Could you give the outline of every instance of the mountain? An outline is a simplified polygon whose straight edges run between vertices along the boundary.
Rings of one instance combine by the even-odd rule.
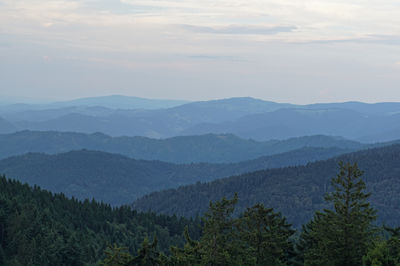
[[[335,148],[305,148],[286,153],[233,164],[209,164],[205,163],[180,165],[156,161],[134,160],[121,155],[95,151],[75,151],[54,155],[31,153],[19,156],[7,158],[0,161],[0,173],[5,174],[10,178],[14,178],[32,185],[38,185],[53,192],[60,192],[79,199],[93,198],[114,205],[128,204],[147,193],[169,188],[174,188],[184,185],[193,184],[200,181],[207,181],[251,171],[273,167],[281,167],[291,165],[301,165],[309,162],[332,157],[346,151]]]
[[[52,109],[70,107],[103,107],[113,109],[148,109],[146,110],[156,109],[169,108],[188,103],[190,101],[178,100],[156,99],[151,99],[129,96],[115,95],[90,97],[64,101],[50,101],[36,100],[21,98],[8,98],[0,97],[0,103],[2,103],[2,108],[6,108],[7,106],[11,109],[20,111],[29,109],[40,110],[52,108]]]
[[[195,133],[199,134],[210,133],[218,134],[228,132],[244,138],[253,138],[258,140],[277,139],[282,139],[307,135],[314,135],[318,134],[340,136],[350,139],[355,139],[363,135],[367,132],[374,134],[396,128],[400,121],[400,115],[381,116],[377,115],[367,115],[355,111],[342,109],[318,109],[314,110],[308,109],[281,109],[276,111],[266,113],[249,115],[236,120],[217,124],[215,123],[207,123],[199,124],[185,131],[182,133],[190,135]]]
[[[53,154],[83,149],[117,153],[136,159],[157,160],[175,163],[185,163],[200,162],[221,163],[238,162],[257,158],[263,156],[282,153],[306,147],[337,148],[345,150],[357,150],[368,147],[363,144],[337,137],[323,136],[310,136],[277,141],[269,141],[261,142],[242,139],[230,134],[215,135],[211,134],[196,136],[186,136],[163,139],[152,139],[144,137],[111,137],[100,133],[90,134],[59,132],[22,131],[17,133],[0,135],[0,159],[11,156],[24,154],[30,152],[39,152]]]
[[[51,105],[58,106],[98,106],[115,109],[154,109],[169,108],[188,103],[188,101],[178,100],[169,100],[153,99],[149,99],[137,97],[118,95],[113,95],[109,96],[105,96],[82,98],[68,101],[56,102]]]
[[[2,134],[14,132],[16,131],[16,127],[11,123],[4,119],[0,117],[0,134]]]
[[[156,234],[158,241],[158,246],[161,251],[168,253],[170,245],[183,246],[185,241],[182,232],[187,225],[191,235],[196,238],[200,235],[198,222],[175,217],[162,216],[149,213],[138,213],[125,206],[117,208],[112,208],[108,205],[93,201],[86,200],[81,202],[74,199],[69,199],[61,194],[54,194],[36,187],[30,187],[14,180],[8,180],[0,175],[0,265],[98,265],[99,261],[104,258],[104,251],[112,244],[127,247],[128,251],[136,254],[145,238],[149,236],[151,240]]]
[[[237,192],[239,197],[238,212],[242,212],[245,208],[260,202],[266,206],[282,212],[288,219],[288,221],[298,227],[311,219],[314,212],[328,207],[323,200],[324,194],[332,189],[329,181],[337,174],[339,161],[358,162],[359,166],[365,173],[363,177],[366,182],[368,190],[372,193],[371,200],[372,204],[378,211],[379,218],[387,224],[399,226],[400,212],[398,205],[400,198],[400,144],[390,146],[366,150],[343,155],[332,159],[311,163],[301,166],[293,166],[277,169],[264,170],[217,180],[210,183],[201,183],[149,194],[135,201],[133,207],[138,210],[151,210],[158,213],[182,215],[187,217],[202,214],[207,208],[210,201],[219,200],[223,197],[231,197]]]
[[[396,102],[369,103],[358,102],[350,101],[352,102],[334,103],[312,104],[303,106],[304,108],[309,109],[341,109],[350,110],[365,114],[372,115],[384,115],[384,116],[396,114],[400,113],[400,103]]]
[[[386,131],[379,132],[372,135],[368,135],[358,138],[358,140],[363,142],[364,143],[382,142],[385,142],[392,141],[398,138],[399,135],[400,137],[400,126],[393,129]]]
[[[148,110],[117,110],[106,112],[103,114],[90,113],[84,108],[69,108],[69,112],[64,106],[60,112],[54,108],[32,112],[27,111],[2,114],[17,124],[20,129],[41,130],[73,131],[85,133],[91,133],[100,132],[114,136],[143,136],[161,138],[176,136],[184,130],[200,123],[217,123],[233,120],[248,114],[259,113],[274,110],[283,104],[263,101],[251,98],[232,98],[220,100],[199,102],[190,103],[166,109]],[[48,119],[42,119],[46,117],[47,115]]]
[[[33,130],[74,131],[84,133],[91,133],[100,132],[114,136],[143,136],[155,138],[165,138],[184,135],[222,134],[231,133],[241,137],[259,140],[282,139],[307,135],[331,135],[340,136],[350,139],[357,139],[365,137],[366,133],[377,138],[368,141],[373,142],[387,140],[400,139],[397,135],[381,138],[380,134],[398,129],[396,125],[400,123],[400,103],[384,103],[370,104],[354,102],[305,105],[296,105],[284,103],[278,103],[251,98],[233,98],[209,101],[193,102],[167,108],[146,110],[142,109],[135,109],[133,104],[124,104],[125,101],[129,102],[133,99],[120,96],[111,96],[103,98],[80,99],[75,101],[49,105],[28,105],[0,106],[0,115],[12,123],[20,130],[26,129]],[[107,100],[116,104],[107,104]]]
[[[12,121],[16,121],[17,123],[21,123],[21,121],[30,122],[41,122],[59,118],[71,114],[79,114],[91,116],[96,117],[102,117],[109,116],[116,113],[121,112],[130,113],[135,111],[121,110],[117,110],[99,106],[88,107],[86,106],[69,106],[71,107],[54,108],[39,110],[29,110],[14,112],[2,113],[8,120]]]

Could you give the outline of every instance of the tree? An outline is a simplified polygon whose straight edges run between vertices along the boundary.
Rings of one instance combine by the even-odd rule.
[[[114,244],[114,246],[110,246],[104,251],[106,255],[106,257],[101,263],[101,265],[106,266],[122,266],[127,265],[131,262],[133,258],[128,252],[128,248],[124,247],[119,247]]]
[[[329,193],[324,197],[326,201],[333,204],[333,209],[325,209],[321,212],[317,212],[315,215],[308,232],[304,232],[300,238],[304,240],[307,239],[308,243],[307,247],[304,251],[304,265],[338,265],[349,266],[362,264],[362,258],[366,253],[373,239],[375,228],[372,223],[376,218],[376,212],[367,201],[371,194],[365,192],[366,186],[361,177],[363,173],[358,167],[356,163],[354,164],[339,162],[340,171],[338,175],[332,179],[333,192]]]
[[[234,198],[229,200],[229,199],[224,198],[220,201],[214,203],[210,202],[209,210],[204,214],[204,221],[203,234],[200,240],[200,251],[202,254],[202,265],[233,265],[237,263],[234,256],[239,255],[240,251],[236,242],[238,238],[234,229],[235,220],[232,216],[236,204],[238,200],[237,194],[235,194]]]
[[[385,226],[385,231],[391,235],[389,239],[385,240],[386,239],[379,238],[375,241],[373,246],[369,249],[367,254],[363,258],[363,265],[368,266],[395,266],[400,265],[400,227],[394,228],[389,228]]]
[[[272,208],[265,208],[262,204],[258,204],[245,211],[240,220],[240,232],[241,238],[247,249],[246,251],[247,255],[253,258],[255,265],[287,265],[289,254],[293,245],[290,243],[289,238],[295,231],[291,229],[291,225],[286,223],[286,219],[279,214],[274,212]]]
[[[155,236],[152,243],[150,243],[147,237],[143,240],[142,247],[138,250],[138,255],[131,260],[127,265],[135,265],[148,266],[152,266],[161,265],[160,254],[160,253],[157,248],[157,239]]]

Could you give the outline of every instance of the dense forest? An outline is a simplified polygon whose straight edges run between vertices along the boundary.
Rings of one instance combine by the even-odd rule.
[[[182,215],[188,217],[193,217],[203,214],[207,209],[209,202],[218,200],[223,197],[231,197],[238,192],[239,198],[236,210],[240,213],[248,207],[261,202],[266,206],[273,207],[287,217],[288,221],[298,228],[309,220],[315,211],[327,207],[323,199],[325,193],[331,190],[330,181],[337,171],[337,165],[339,161],[359,162],[360,167],[365,171],[364,177],[370,192],[372,192],[371,203],[378,211],[379,222],[384,222],[389,225],[399,226],[400,216],[399,204],[400,184],[399,180],[400,176],[400,145],[372,149],[348,154],[324,161],[319,161],[303,166],[298,166],[276,169],[264,170],[218,180],[208,183],[199,183],[174,189],[153,193],[137,200],[133,205],[136,210],[151,210],[158,213]]]
[[[331,179],[332,191],[325,194],[325,202],[329,205],[329,209],[323,209],[316,212],[311,220],[304,224],[302,230],[296,233],[281,215],[270,208],[266,208],[261,204],[257,204],[245,210],[237,216],[234,215],[235,206],[238,200],[237,194],[231,199],[224,199],[210,204],[203,217],[202,234],[198,241],[191,239],[189,232],[185,230],[186,243],[183,248],[171,246],[171,255],[167,256],[156,251],[156,240],[151,243],[145,241],[137,255],[133,256],[119,248],[115,248],[107,251],[107,256],[104,261],[104,265],[283,265],[328,265],[347,266],[400,265],[400,228],[379,227],[375,225],[376,211],[369,203],[370,193],[366,192],[366,185],[362,178],[363,172],[359,169],[357,164],[339,162],[339,170],[337,175]]]
[[[190,234],[197,238],[200,233],[199,222],[173,216],[156,215],[149,213],[138,213],[125,206],[117,208],[112,208],[108,205],[94,201],[70,199],[62,194],[53,194],[38,187],[30,187],[19,182],[0,177],[0,265],[96,265],[105,255],[104,250],[111,245],[125,246],[129,252],[136,252],[145,238],[152,238],[157,235],[159,249],[168,254],[170,245],[182,246],[184,242],[182,234],[185,227],[189,228]]]
[[[73,196],[79,199],[93,198],[114,205],[129,204],[139,197],[151,192],[195,183],[199,181],[210,181],[215,179],[257,170],[292,165],[302,165],[312,161],[333,157],[345,151],[335,148],[304,148],[299,150],[238,163],[226,164],[211,164],[205,163],[180,165],[156,161],[135,160],[121,155],[95,151],[75,151],[54,155],[50,155],[34,153],[8,158],[0,161],[0,173],[5,174],[9,177],[34,185],[38,185],[53,192],[61,192],[69,196]]]
[[[366,148],[371,146],[354,141],[347,140],[343,138],[319,135],[302,137],[283,140],[271,140],[262,142],[249,139],[242,139],[230,134],[209,134],[197,136],[185,136],[162,139],[153,139],[145,137],[111,137],[101,133],[88,134],[68,132],[45,131],[24,131],[0,135],[0,159],[29,152],[40,152],[52,154],[84,149],[116,153],[136,159],[157,160],[174,163],[194,163],[198,162],[221,163],[229,163],[255,159],[262,156],[272,155],[308,147],[330,148],[334,147],[348,151]]]
[[[236,193],[231,199],[224,198],[210,203],[203,217],[192,220],[149,213],[139,213],[128,207],[113,208],[108,205],[94,201],[69,199],[62,194],[54,194],[4,177],[0,177],[0,265],[178,265],[367,265],[400,265],[400,228],[380,227],[376,225],[377,210],[368,203],[372,194],[367,191],[362,172],[356,164],[344,163],[340,162],[338,174],[330,180],[333,189],[325,194],[324,200],[328,208],[320,208],[297,232],[281,213],[260,203],[255,204],[239,212],[235,211],[239,199]]]

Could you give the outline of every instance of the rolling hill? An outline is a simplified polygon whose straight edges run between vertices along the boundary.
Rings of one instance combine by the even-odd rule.
[[[128,204],[144,194],[164,189],[202,182],[261,169],[305,164],[309,162],[332,157],[346,151],[336,148],[304,148],[299,150],[234,164],[211,164],[205,163],[180,165],[156,161],[135,160],[121,155],[95,151],[82,150],[53,155],[34,153],[4,159],[0,161],[0,173],[32,185],[38,185],[53,192],[61,192],[79,199],[93,198],[114,205]]]
[[[253,138],[257,140],[280,139],[320,134],[325,135],[341,136],[350,139],[356,139],[365,135],[366,132],[371,135],[397,128],[400,123],[400,115],[390,115],[386,116],[380,115],[368,115],[351,110],[339,109],[281,109],[276,111],[266,113],[249,115],[235,120],[222,123],[207,123],[199,124],[189,129],[185,130],[182,134],[186,134],[191,135],[195,133],[200,134],[210,133],[219,134],[228,132],[244,138]]]
[[[74,131],[84,133],[91,133],[100,132],[113,136],[144,136],[156,138],[165,138],[184,135],[195,135],[212,133],[219,134],[231,133],[246,138],[252,138],[258,140],[283,139],[308,135],[331,135],[354,139],[364,138],[368,132],[368,142],[398,139],[400,136],[388,133],[384,139],[379,135],[398,130],[396,126],[400,121],[400,103],[384,103],[370,104],[354,102],[301,105],[278,103],[251,98],[234,98],[188,103],[168,108],[145,110],[134,109],[134,104],[123,104],[132,100],[121,96],[112,96],[107,98],[79,99],[75,101],[60,104],[48,105],[44,108],[33,105],[20,105],[0,108],[0,115],[12,123],[20,130],[26,129],[33,130]],[[110,105],[108,101],[115,103]]]
[[[16,127],[11,123],[4,119],[0,117],[0,134],[2,134],[14,132],[16,131]]]
[[[357,150],[368,146],[359,143],[336,137],[322,136],[313,136],[289,139],[281,141],[270,141],[260,142],[242,139],[230,134],[224,134],[218,135],[210,134],[198,136],[185,136],[166,139],[152,139],[144,137],[112,137],[99,133],[89,134],[62,132],[21,131],[16,133],[0,135],[0,159],[11,156],[24,154],[30,152],[39,152],[53,154],[83,149],[118,153],[136,159],[157,160],[175,163],[209,162],[216,163],[224,163],[244,161],[264,156],[286,152],[306,147],[337,148],[347,150]]]
[[[267,207],[272,207],[281,212],[297,227],[309,220],[315,211],[327,207],[323,200],[324,194],[330,190],[330,180],[337,174],[339,161],[358,162],[360,168],[365,171],[364,178],[368,189],[372,194],[371,200],[372,204],[378,211],[379,218],[387,224],[399,226],[400,216],[399,204],[400,200],[400,145],[393,145],[387,147],[371,149],[343,155],[332,159],[312,163],[302,166],[293,166],[277,169],[263,170],[218,180],[208,183],[201,183],[149,194],[135,201],[133,205],[137,210],[151,210],[158,213],[194,216],[204,213],[211,201],[219,200],[223,197],[232,197],[236,191],[239,197],[237,211],[241,213],[245,208],[260,202]]]

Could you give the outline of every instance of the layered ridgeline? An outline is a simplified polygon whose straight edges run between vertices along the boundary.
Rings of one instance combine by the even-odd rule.
[[[260,202],[281,212],[297,227],[310,220],[314,211],[322,209],[326,206],[323,200],[324,193],[331,189],[330,182],[331,178],[335,176],[338,170],[338,161],[358,162],[361,169],[365,171],[364,179],[367,184],[367,188],[372,192],[371,203],[378,211],[379,218],[387,224],[399,226],[400,216],[399,204],[400,200],[400,145],[393,145],[387,147],[371,149],[348,154],[324,161],[319,161],[302,166],[288,167],[280,169],[265,170],[222,179],[209,183],[199,183],[192,185],[150,194],[134,202],[133,207],[138,210],[151,210],[158,213],[182,215],[187,217],[199,215],[205,212],[210,201],[218,200],[224,196],[231,197],[237,191],[239,198],[237,211],[241,212],[248,207]]]
[[[16,129],[16,127],[8,121],[0,117],[0,134],[4,134],[14,132]]]
[[[135,159],[156,160],[175,163],[183,163],[202,162],[221,163],[236,162],[253,159],[264,156],[282,153],[306,147],[335,148],[351,151],[358,150],[370,146],[356,142],[337,137],[325,136],[320,135],[295,138],[280,141],[275,140],[260,142],[247,139],[242,139],[230,134],[211,134],[196,136],[188,136],[163,139],[154,139],[143,137],[111,137],[100,133],[90,134],[59,132],[22,131],[17,133],[0,135],[0,158],[24,154],[28,152],[39,152],[53,154],[74,150],[87,149],[121,154]]]
[[[260,140],[279,139],[319,134],[341,136],[352,139],[357,139],[370,142],[387,141],[398,138],[400,131],[400,103],[388,103],[370,104],[353,102],[309,105],[297,105],[271,102],[250,98],[232,98],[212,101],[194,102],[168,108],[152,110],[138,110],[138,105],[132,104],[125,105],[121,99],[121,104],[107,104],[107,99],[91,99],[89,104],[86,99],[67,103],[50,105],[45,109],[30,105],[24,105],[0,106],[0,116],[11,122],[17,130],[29,129],[38,130],[72,131],[86,133],[100,132],[114,136],[143,136],[161,138],[183,135],[189,135],[231,133],[242,137]]]
[[[243,162],[227,164],[211,164],[205,163],[181,165],[156,161],[135,160],[121,155],[95,151],[82,150],[53,155],[34,153],[4,159],[0,161],[0,172],[8,176],[33,185],[38,185],[53,192],[62,192],[69,196],[73,196],[79,199],[92,198],[114,205],[129,204],[139,197],[151,192],[169,188],[175,188],[179,186],[214,180],[220,178],[261,169],[272,168],[294,165],[301,165],[314,161],[332,157],[345,152],[345,150],[334,148],[303,148],[303,149]]]
[[[190,233],[196,238],[200,235],[198,223],[186,219],[146,213],[138,213],[127,207],[122,207],[113,209],[108,205],[86,200],[82,202],[67,198],[59,193],[55,195],[46,191],[0,177],[0,265],[96,265],[105,256],[104,251],[109,245],[114,244],[127,247],[132,253],[136,253],[146,236],[152,239],[155,234],[158,239],[158,248],[167,253],[170,245],[182,246],[185,241],[182,235],[185,226],[189,226]]]

